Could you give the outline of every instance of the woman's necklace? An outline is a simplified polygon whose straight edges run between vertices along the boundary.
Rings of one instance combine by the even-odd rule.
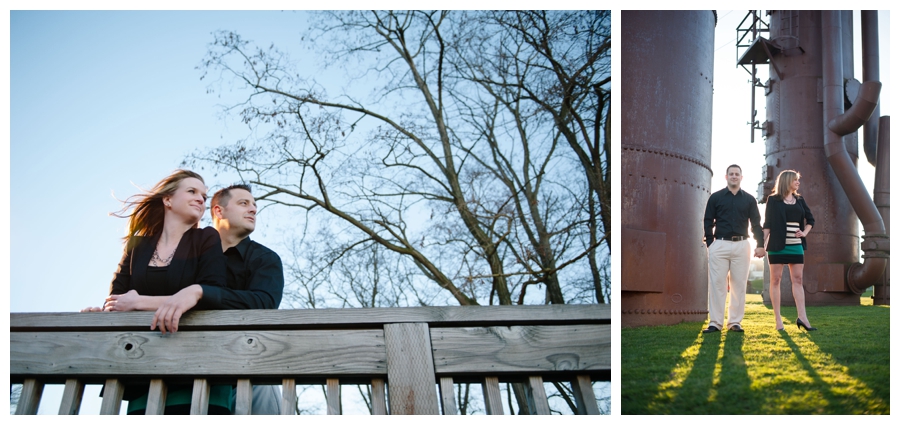
[[[174,254],[177,249],[173,249],[172,253],[168,257],[167,259],[163,260],[159,255],[159,246],[158,244],[155,250],[151,259],[151,266],[158,267],[164,267],[168,266],[171,262],[174,256]]]
[[[786,197],[784,200],[784,203],[788,205],[794,205],[796,202],[796,198],[792,196],[790,200],[789,201]]]

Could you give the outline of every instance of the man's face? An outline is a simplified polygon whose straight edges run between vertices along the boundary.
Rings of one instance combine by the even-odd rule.
[[[726,179],[729,187],[734,188],[739,188],[742,180],[742,174],[740,169],[736,167],[729,167],[727,171]]]
[[[220,223],[226,225],[229,230],[245,230],[248,235],[255,229],[255,225],[257,209],[255,200],[251,193],[243,189],[233,189],[230,191],[231,197],[225,206],[219,205],[217,207],[221,216],[219,219]]]

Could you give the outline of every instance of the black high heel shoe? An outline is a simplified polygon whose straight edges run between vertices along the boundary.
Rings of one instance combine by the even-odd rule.
[[[814,331],[818,329],[814,327],[809,327],[807,326],[798,318],[796,322],[799,330],[801,327],[807,331]]]

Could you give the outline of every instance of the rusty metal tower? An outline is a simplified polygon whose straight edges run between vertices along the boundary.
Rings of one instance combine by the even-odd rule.
[[[622,245],[622,326],[656,325],[705,320],[707,315],[707,253],[703,238],[702,219],[706,202],[710,194],[712,126],[713,60],[716,13],[708,11],[621,11],[622,40],[621,49],[622,83],[622,207],[621,241]]]
[[[816,217],[816,225],[810,234],[803,279],[807,305],[858,305],[859,296],[867,287],[875,285],[875,304],[889,304],[889,251],[889,167],[889,117],[879,118],[877,108],[881,85],[878,79],[878,46],[877,12],[863,12],[864,81],[860,83],[853,76],[853,50],[852,11],[768,11],[769,25],[764,24],[761,12],[751,11],[738,29],[739,63],[752,74],[751,143],[755,132],[760,129],[766,142],[766,161],[758,191],[758,200],[762,203],[771,191],[778,173],[786,168],[801,171],[804,182],[801,192]],[[870,162],[876,165],[874,202],[857,173],[858,147],[857,129],[865,125],[865,151]],[[766,119],[761,125],[756,118],[756,87],[765,89]],[[755,76],[758,65],[768,65],[770,75],[764,83]],[[788,305],[793,303],[789,285],[782,285],[782,303]],[[786,267],[782,282],[791,282]],[[861,243],[859,235],[860,220],[864,231]],[[763,299],[769,303],[767,283]],[[742,44],[747,38],[753,38],[749,44]],[[764,279],[769,279],[767,266]]]

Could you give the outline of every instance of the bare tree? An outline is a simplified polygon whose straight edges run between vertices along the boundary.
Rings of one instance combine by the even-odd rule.
[[[259,49],[233,32],[218,32],[200,69],[216,83],[234,84],[249,93],[246,100],[228,109],[254,130],[252,138],[210,151],[195,152],[186,162],[211,164],[237,173],[265,191],[258,199],[306,211],[306,218],[329,223],[331,231],[303,233],[306,243],[297,253],[311,249],[319,255],[299,260],[290,268],[294,282],[303,281],[303,305],[313,307],[332,297],[342,305],[403,305],[447,302],[421,285],[431,281],[458,304],[524,303],[528,286],[546,285],[546,302],[565,302],[558,276],[559,269],[593,260],[598,246],[608,239],[608,225],[593,218],[608,210],[608,198],[598,200],[585,189],[598,193],[593,182],[573,182],[567,170],[578,155],[563,155],[557,147],[559,140],[593,143],[571,127],[586,103],[582,99],[549,101],[553,91],[537,87],[518,89],[518,100],[492,93],[492,85],[476,79],[461,58],[482,53],[463,49],[461,13],[417,12],[322,12],[308,38],[314,45],[328,47],[322,54],[332,63],[369,64],[347,82],[363,82],[374,89],[365,97],[349,90],[334,96],[314,80],[301,77],[291,66],[290,58],[273,46]],[[508,16],[485,13],[477,16],[497,32],[504,28]],[[567,105],[561,119],[545,109],[556,104]],[[547,18],[565,27],[571,19],[563,14]],[[599,229],[605,233],[599,238],[581,237]],[[411,299],[397,294],[419,290]],[[503,43],[507,36],[484,38]],[[375,292],[393,294],[380,300]],[[596,121],[602,116],[598,98]],[[492,105],[493,114],[482,114]],[[516,28],[505,29],[513,37]],[[538,106],[522,107],[524,101]]]

